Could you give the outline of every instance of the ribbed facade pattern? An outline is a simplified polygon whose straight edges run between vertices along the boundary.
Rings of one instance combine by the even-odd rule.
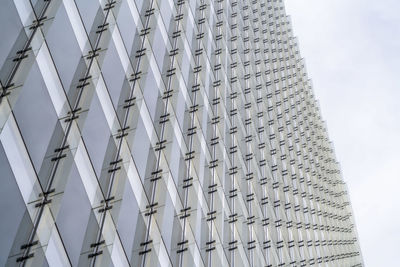
[[[339,266],[363,266],[348,195],[300,54],[282,0],[71,0],[0,0],[1,39],[0,44],[0,178],[0,265],[11,266]]]

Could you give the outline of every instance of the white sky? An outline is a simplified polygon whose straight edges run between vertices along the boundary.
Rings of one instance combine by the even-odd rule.
[[[341,165],[345,180],[348,185],[366,267],[399,267],[400,239],[400,75],[400,0],[285,0],[287,12],[291,16],[295,35],[299,37],[301,55],[305,57],[309,76],[313,81],[315,94],[320,101],[323,117],[327,122],[330,138],[334,143],[337,157]]]

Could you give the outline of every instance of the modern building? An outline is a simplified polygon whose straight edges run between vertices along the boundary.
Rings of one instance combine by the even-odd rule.
[[[0,266],[253,266],[363,266],[348,194],[316,101],[282,0],[9,0],[0,2],[0,85]]]

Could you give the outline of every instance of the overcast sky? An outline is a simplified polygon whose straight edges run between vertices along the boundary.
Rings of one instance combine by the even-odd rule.
[[[400,67],[400,0],[285,0],[287,12],[291,16],[295,35],[299,37],[301,55],[305,57],[309,76],[313,81],[315,94],[320,101],[323,119],[327,121],[330,139],[334,142],[337,157],[341,165],[345,180],[348,185],[366,267],[399,267],[400,241]]]

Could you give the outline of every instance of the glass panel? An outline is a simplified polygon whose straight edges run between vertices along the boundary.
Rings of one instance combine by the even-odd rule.
[[[125,73],[122,67],[120,59],[113,42],[110,42],[110,46],[107,50],[102,66],[102,70],[109,94],[110,94],[114,107],[117,107],[119,102],[122,87],[124,83],[125,77]]]
[[[128,4],[128,1],[122,1],[120,9],[118,15],[117,20],[118,28],[120,32],[124,42],[127,51],[131,51],[133,43],[134,37],[138,38],[137,31],[137,27],[136,25]]]
[[[18,226],[20,223],[26,210],[25,204],[20,194],[20,192],[9,164],[2,145],[0,143],[0,175],[2,178],[0,189],[0,214],[8,214],[2,217],[0,225],[0,266],[5,266],[9,254],[18,230]]]
[[[123,195],[120,211],[120,214],[116,223],[118,232],[123,246],[128,258],[131,258],[133,247],[133,243],[135,234],[135,230],[137,226],[138,221],[141,216],[139,213],[139,208],[131,187],[129,181],[126,181],[125,187],[125,191]]]
[[[142,118],[140,118],[138,122],[135,132],[131,134],[134,135],[134,140],[132,148],[136,149],[132,149],[132,153],[139,175],[144,180],[148,158],[150,147],[150,141],[145,128]]]
[[[99,1],[76,0],[75,0],[76,3],[80,14],[87,32],[89,34],[92,28],[93,23],[95,20],[96,14],[98,14],[102,13],[102,10],[100,6]],[[100,26],[100,23],[96,24]]]
[[[14,109],[14,113],[30,157],[37,172],[39,172],[44,157],[57,121],[57,117],[50,98],[49,96],[41,74],[36,63],[35,63],[32,68],[21,92]]]
[[[14,53],[9,55],[13,47],[17,46],[22,50],[23,43],[21,42],[15,43],[19,35],[22,30],[22,25],[19,16],[15,7],[13,1],[0,1],[0,22],[1,28],[0,32],[2,40],[0,43],[0,67],[2,67],[5,62],[7,57],[12,57],[16,55]],[[1,76],[2,82],[3,83],[5,82],[4,78],[5,77]]]
[[[82,133],[83,138],[94,168],[97,175],[99,178],[102,167],[108,142],[110,135],[110,131],[108,126],[102,109],[99,101],[97,95],[93,97],[83,128]]]
[[[87,195],[78,172],[74,164],[71,170],[61,203],[61,206],[56,221],[63,242],[72,265],[77,267],[86,230],[91,210],[91,206],[87,198]]]
[[[79,62],[81,58],[81,52],[76,40],[72,27],[64,7],[65,6],[61,5],[51,26],[46,36],[46,40],[49,47],[50,52],[54,61],[61,79],[63,86],[66,92],[68,92]]]

